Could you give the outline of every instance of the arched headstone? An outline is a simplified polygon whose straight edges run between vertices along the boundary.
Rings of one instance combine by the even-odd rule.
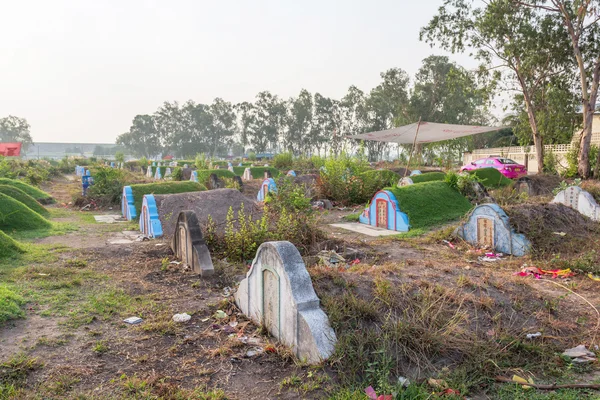
[[[198,175],[197,171],[192,171],[191,170],[190,181],[197,182],[198,182]]]
[[[154,195],[144,195],[139,222],[140,230],[145,237],[156,238],[163,236],[162,226],[159,217]]]
[[[157,166],[156,169],[155,173],[154,178],[155,179],[159,180],[162,179],[161,166]]]
[[[260,202],[264,201],[267,197],[268,193],[277,193],[277,187],[275,182],[273,178],[266,178],[262,183],[259,191],[257,195],[257,201],[261,201]]]
[[[420,175],[423,173],[419,170],[413,170],[410,174],[410,176],[419,175]]]
[[[137,218],[137,212],[136,208],[134,204],[134,199],[133,192],[131,186],[124,186],[122,194],[122,216],[130,221]]]
[[[291,348],[298,358],[310,363],[319,363],[333,354],[336,338],[327,316],[320,308],[320,302],[314,290],[310,276],[298,251],[290,242],[266,242],[260,246],[250,269],[235,294],[235,300],[241,311],[256,323],[264,326],[277,340]]]
[[[151,178],[153,177],[152,168],[152,166],[148,166],[147,169],[146,173],[146,177]]]
[[[578,186],[571,186],[556,195],[552,202],[555,203],[560,203],[574,209],[593,220],[598,222],[600,219],[600,207],[591,194]]]
[[[242,162],[238,163],[238,167],[242,167],[244,165],[241,163]]]
[[[251,170],[250,168],[245,168],[243,176],[243,180],[245,180],[249,181],[253,179],[252,175]]]
[[[214,272],[213,265],[209,250],[204,240],[198,219],[193,211],[182,211],[179,214],[171,243],[171,247],[177,258],[190,267],[195,272],[203,276],[211,276]]]
[[[531,249],[531,242],[522,234],[517,234],[510,225],[509,217],[497,204],[491,203],[489,204],[483,204],[475,207],[469,215],[466,222],[457,228],[457,234],[466,241],[479,247],[492,249],[498,252],[519,256],[523,256],[529,253]]]
[[[288,171],[286,175],[289,176],[295,177],[297,176],[295,172],[296,171],[291,170],[289,171]]]
[[[211,174],[210,174],[208,183],[209,189],[217,189],[224,188],[225,186],[224,182],[214,173],[213,173]]]
[[[172,175],[172,171],[170,167],[167,167],[165,172],[165,176],[164,176],[165,178],[173,176]]]
[[[183,168],[188,168],[189,167],[187,163],[183,165]]]
[[[398,187],[406,186],[414,184],[413,180],[411,178],[407,177],[404,177],[400,179],[397,184]]]
[[[235,172],[232,165],[229,165],[228,170],[233,173],[235,174]]]
[[[376,193],[369,205],[359,217],[359,222],[365,224],[385,229],[403,232],[407,232],[410,228],[408,215],[401,211],[397,200],[391,191],[383,190]]]

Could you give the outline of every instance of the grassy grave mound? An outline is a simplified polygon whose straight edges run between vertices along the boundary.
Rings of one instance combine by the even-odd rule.
[[[172,194],[190,192],[203,191],[207,190],[205,186],[197,182],[185,181],[173,181],[171,182],[166,182],[143,184],[138,184],[130,185],[132,189],[134,199],[134,203],[139,216],[143,200],[143,196],[147,194]]]
[[[0,229],[0,258],[10,258],[16,256],[25,252],[22,246],[16,241],[2,231]]]
[[[503,175],[495,168],[483,168],[468,172],[478,177],[483,185],[487,188],[495,188],[504,187],[512,184],[513,182],[511,179],[507,178]]]
[[[12,179],[4,178],[0,178],[0,185],[8,185],[16,187],[22,191],[29,195],[39,202],[43,204],[49,204],[55,202],[51,196],[51,195],[33,186],[27,184],[21,181]]]
[[[600,241],[600,224],[591,220],[577,211],[562,204],[548,203],[550,204],[523,204],[508,206],[504,208],[510,219],[510,223],[518,233],[523,233],[532,243],[532,251],[535,256],[547,256],[552,254],[569,255],[575,255],[596,249]]]
[[[48,229],[52,228],[52,223],[22,203],[9,196],[0,193],[0,229],[7,231],[35,230],[40,229]]]
[[[209,180],[210,175],[213,174],[220,178],[228,178],[232,179],[237,175],[227,169],[214,169],[212,170],[197,170],[198,182],[205,184],[207,184]]]
[[[11,290],[6,286],[4,284],[0,284],[0,323],[13,319],[21,318],[25,315],[23,311],[20,307],[25,302],[22,297]]]
[[[0,193],[4,194],[11,197],[16,200],[24,204],[31,209],[39,214],[43,216],[48,216],[49,214],[48,210],[45,208],[32,197],[26,193],[14,186],[0,184]]]
[[[463,217],[472,207],[471,203],[462,195],[457,191],[453,190],[446,182],[434,181],[400,187],[384,188],[394,194],[400,206],[400,210],[408,215],[411,229],[427,228],[446,223]]]
[[[264,172],[268,170],[271,172],[273,178],[279,177],[280,172],[277,168],[271,167],[250,167],[250,171],[253,179],[264,179]],[[233,168],[235,175],[243,176],[244,172],[247,167],[244,166],[240,167],[234,167]]]
[[[418,175],[410,176],[410,178],[415,184],[417,183],[421,183],[433,181],[444,181],[446,174],[442,172],[428,172]]]

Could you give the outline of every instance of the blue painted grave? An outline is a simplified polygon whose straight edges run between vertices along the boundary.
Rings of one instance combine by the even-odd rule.
[[[408,232],[410,227],[408,215],[401,211],[397,200],[392,192],[385,190],[381,190],[375,194],[368,206],[359,217],[359,222],[365,224],[381,228],[402,232]]]
[[[257,195],[257,201],[265,201],[266,198],[268,193],[277,193],[277,187],[275,182],[273,178],[268,178],[263,181],[263,182]]]

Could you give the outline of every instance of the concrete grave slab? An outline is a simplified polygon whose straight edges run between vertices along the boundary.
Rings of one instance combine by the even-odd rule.
[[[552,202],[555,203],[560,203],[574,209],[593,220],[598,222],[600,219],[600,207],[591,194],[578,186],[571,186],[556,195]]]
[[[171,248],[178,259],[190,267],[195,272],[203,276],[208,276],[213,275],[214,269],[209,250],[204,240],[198,219],[193,211],[182,211],[179,214],[171,243]]]
[[[318,363],[327,358],[333,353],[336,340],[335,334],[326,315],[321,309],[309,275],[298,251],[290,242],[264,242],[259,248],[251,268],[235,294],[235,300],[242,312],[255,322],[264,326],[279,341],[292,348],[297,357],[310,363]]]
[[[358,223],[340,223],[336,224],[330,224],[330,226],[347,230],[363,234],[374,237],[385,236],[398,235],[399,232],[376,227],[364,224]]]
[[[519,256],[523,256],[529,253],[531,249],[531,242],[522,234],[516,233],[510,224],[508,215],[496,204],[492,203],[490,204],[483,204],[475,207],[469,215],[466,222],[457,228],[457,234],[471,244],[485,248],[493,249],[498,252]]]
[[[95,222],[111,224],[114,223],[120,223],[125,222],[127,221],[121,217],[123,216],[119,215],[94,215]]]

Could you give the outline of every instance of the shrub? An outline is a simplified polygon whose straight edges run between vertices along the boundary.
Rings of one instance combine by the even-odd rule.
[[[578,149],[572,148],[566,155],[567,167],[563,173],[564,177],[568,178],[572,178],[578,176]]]
[[[17,255],[25,252],[25,251],[20,244],[0,230],[0,259],[3,259],[16,256]]]
[[[183,179],[183,169],[180,167],[175,167],[172,173],[172,179],[175,181],[182,181]]]
[[[558,160],[556,155],[551,149],[544,154],[543,167],[543,172],[546,173],[553,174],[557,174],[557,170]]]
[[[467,198],[471,200],[477,199],[478,195],[474,189],[474,183],[480,183],[480,180],[476,174],[462,173],[459,174],[455,172],[451,171],[445,175],[444,181],[453,189],[457,191]]]
[[[210,161],[206,156],[205,153],[200,153],[202,154],[197,154],[195,158],[195,164],[197,169],[200,170],[208,170]]]
[[[0,193],[4,194],[11,197],[16,200],[22,203],[37,213],[43,216],[48,216],[49,214],[48,210],[38,203],[34,198],[22,191],[16,187],[8,185],[4,185],[0,184]]]
[[[428,172],[418,175],[414,175],[410,177],[414,184],[415,183],[420,183],[434,181],[444,181],[446,176],[446,174],[442,172]]]
[[[234,173],[226,169],[216,169],[212,170],[198,170],[197,172],[198,178],[198,182],[205,184],[207,184],[209,180],[210,175],[214,173],[217,177],[224,178],[232,178],[236,177]]]
[[[145,168],[147,167],[149,163],[147,158],[145,157],[141,157],[137,162],[139,166]]]
[[[93,178],[93,184],[88,190],[88,197],[92,198],[98,205],[103,205],[120,204],[121,195],[124,182],[124,174],[123,170],[109,167],[101,167],[94,170],[92,174]]]
[[[257,159],[256,153],[254,152],[250,152],[248,155],[248,159],[252,161],[256,161]]]
[[[51,196],[47,193],[41,190],[21,181],[13,179],[0,178],[0,184],[5,185],[10,185],[15,187],[19,189],[32,197],[42,204],[46,204],[50,203],[54,201]]]
[[[378,191],[385,187],[396,186],[400,178],[400,175],[392,171],[386,170],[369,170],[371,171],[366,171],[361,174],[360,177],[363,181],[365,196],[371,197]]]
[[[273,161],[273,166],[279,169],[291,169],[291,168],[293,164],[293,157],[292,153],[287,152],[285,153],[281,153],[274,156]]]
[[[408,215],[411,229],[427,228],[449,222],[462,217],[472,208],[471,203],[461,194],[452,188],[445,182],[433,181],[400,187],[384,188],[394,194],[399,204],[400,210]]]
[[[4,194],[0,194],[0,229],[7,231],[12,231],[44,229],[48,229],[52,227],[51,223],[40,215],[35,212],[22,203]]]
[[[364,181],[358,176],[368,169],[366,162],[360,159],[350,157],[343,152],[338,158],[329,158],[326,160],[320,175],[320,180],[318,184],[321,195],[329,199],[345,204],[360,204],[366,202],[372,194],[364,187]]]

